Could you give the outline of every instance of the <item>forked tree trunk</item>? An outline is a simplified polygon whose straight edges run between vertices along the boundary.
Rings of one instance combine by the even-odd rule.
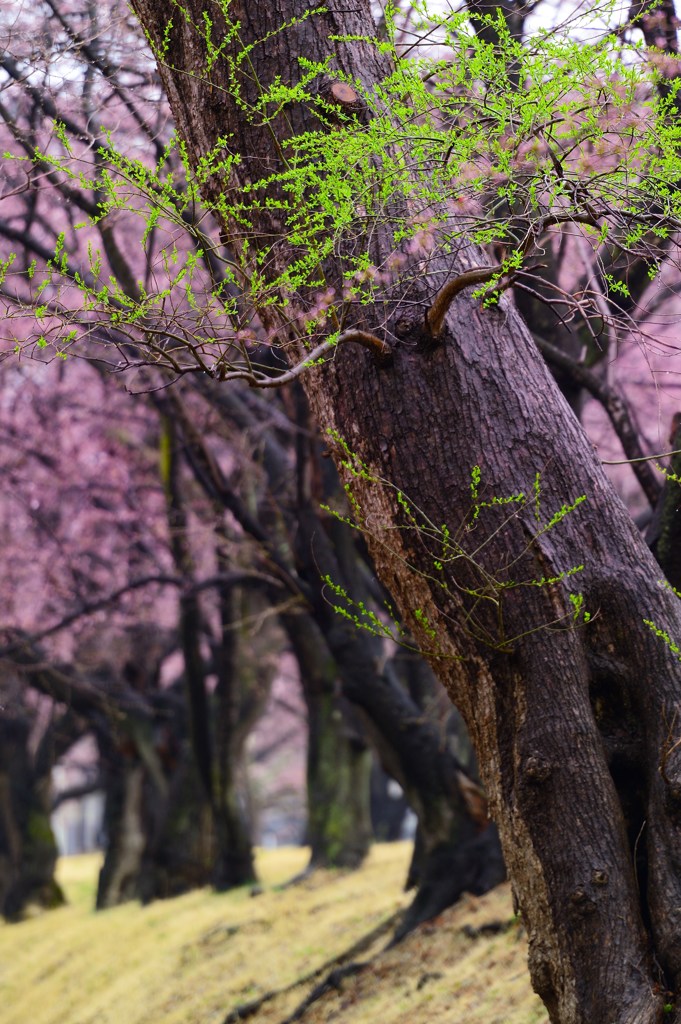
[[[665,985],[675,994],[681,990],[681,663],[643,621],[644,617],[681,639],[681,604],[658,584],[659,570],[595,459],[593,448],[560,395],[520,318],[505,297],[497,308],[484,309],[462,292],[448,313],[441,345],[422,347],[423,319],[437,288],[483,257],[470,246],[454,260],[430,260],[428,276],[415,279],[410,294],[387,286],[380,308],[361,307],[359,325],[394,344],[394,365],[380,370],[364,350],[345,344],[326,365],[307,374],[306,391],[323,430],[336,430],[335,456],[361,510],[375,565],[468,725],[529,935],[531,977],[555,1024],[652,1024],[662,1019]],[[171,11],[163,0],[135,0],[133,5],[163,59],[158,66],[193,166],[212,153],[219,139],[240,156],[229,185],[249,184],[279,170],[278,140],[322,125],[307,100],[259,108],[262,87],[299,80],[299,58],[328,63],[328,77],[339,71],[375,97],[374,87],[391,71],[390,59],[370,42],[374,32],[368,3],[330,0],[311,15],[305,0],[252,1],[210,5],[211,30],[206,28],[204,0],[190,0]],[[480,501],[526,493],[528,502],[483,509],[472,523],[471,469],[481,466]],[[269,245],[281,227],[264,202],[252,212],[255,233]],[[378,266],[393,248],[390,221],[374,225],[372,259]],[[504,587],[489,584],[555,578],[580,562],[583,572],[553,585]],[[268,268],[279,274],[293,256],[282,238],[270,250]],[[589,499],[547,532],[539,527],[583,493]],[[582,594],[591,622],[575,621],[567,584]],[[203,194],[215,204],[227,185],[217,172],[207,178]],[[449,558],[442,523],[468,555]],[[338,267],[325,266],[329,282],[342,289]],[[410,521],[395,489],[407,496],[418,528]],[[299,358],[303,347],[291,337],[288,355]],[[645,863],[635,874],[632,845]],[[233,71],[241,90],[236,101],[229,75]],[[350,451],[364,466],[353,476]],[[228,33],[223,11],[239,29]],[[533,490],[539,472],[540,501]]]

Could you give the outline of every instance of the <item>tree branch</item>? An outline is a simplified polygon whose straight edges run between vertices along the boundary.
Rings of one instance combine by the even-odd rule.
[[[465,288],[486,283],[504,271],[502,265],[497,265],[490,267],[477,267],[469,269],[445,285],[437,294],[431,306],[426,314],[426,326],[431,336],[435,339],[439,338],[443,328],[445,316],[456,296]]]
[[[84,602],[77,608],[49,627],[29,635],[21,635],[20,639],[0,647],[0,658],[10,657],[28,644],[34,644],[70,626],[79,619],[105,609],[119,600],[128,593],[153,584],[176,587],[185,596],[192,596],[212,587],[239,586],[251,584],[273,586],[282,586],[281,581],[273,576],[253,570],[241,570],[228,573],[216,574],[187,586],[187,580],[181,577],[167,574],[152,574],[138,578],[102,597],[89,602]]]
[[[490,267],[475,267],[465,271],[440,289],[426,315],[426,328],[433,339],[438,339],[442,331],[446,314],[456,296],[464,289],[473,285],[485,284],[498,276],[505,274],[495,287],[494,291],[504,290],[513,282],[517,268],[500,264]],[[539,239],[548,228],[564,223],[576,223],[596,226],[599,219],[605,215],[605,211],[583,213],[553,214],[540,218],[534,223],[530,225],[519,247],[522,260],[526,259],[536,249]]]
[[[577,363],[563,352],[539,336],[533,335],[538,348],[549,362],[566,372],[577,385],[586,389],[604,408],[641,487],[651,506],[655,507],[662,489],[662,484],[658,476],[645,458],[625,400],[611,387],[603,382],[591,371]]]
[[[358,329],[343,332],[336,340],[325,340],[308,353],[300,363],[276,377],[272,377],[253,370],[237,370],[229,371],[218,365],[214,375],[221,381],[244,380],[252,387],[263,388],[277,388],[289,383],[298,377],[324,355],[342,344],[351,343],[359,344],[371,352],[377,365],[382,368],[389,366],[393,358],[391,347],[375,335]]]

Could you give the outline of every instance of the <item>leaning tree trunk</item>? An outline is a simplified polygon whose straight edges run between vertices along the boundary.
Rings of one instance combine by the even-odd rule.
[[[360,306],[355,325],[393,344],[392,367],[375,366],[368,352],[344,344],[324,367],[310,371],[305,384],[314,412],[329,438],[343,478],[352,489],[378,570],[468,725],[529,935],[531,977],[555,1024],[652,1024],[662,1018],[665,985],[675,994],[681,990],[681,729],[681,665],[671,649],[642,620],[681,638],[681,607],[673,594],[658,587],[659,570],[601,470],[587,438],[557,390],[528,332],[508,299],[486,310],[463,292],[447,312],[439,345],[423,327],[436,291],[482,255],[467,247],[464,255],[430,259],[428,276],[414,276],[410,293],[386,287],[380,307]],[[299,58],[326,64],[327,79],[312,83],[328,89],[335,74],[380,103],[375,87],[392,70],[389,57],[374,45],[369,3],[330,0],[311,15],[304,0],[232,0],[228,7],[211,6],[211,30],[205,29],[202,0],[190,0],[169,19],[167,4],[154,0],[133,0],[151,41],[164,55],[158,66],[191,163],[201,169],[204,194],[218,211],[226,185],[219,172],[207,177],[218,144],[239,154],[228,184],[238,187],[271,177],[281,166],[278,141],[322,124],[301,93],[285,104],[262,107],[262,90],[276,81],[293,84],[301,77]],[[251,210],[254,233],[264,245],[282,232],[276,213],[264,201]],[[372,262],[379,267],[394,249],[389,210],[372,235]],[[281,236],[261,265],[278,276],[295,257]],[[473,522],[470,505],[521,493],[530,500],[482,509]],[[640,892],[631,852],[633,835],[638,851],[646,856],[647,887]],[[579,590],[592,619],[586,624],[569,598],[569,587]],[[558,511],[586,492],[589,500],[545,530]],[[369,118],[360,99],[339,131]],[[327,280],[342,293],[341,268],[328,261]],[[303,344],[293,336],[287,345],[289,358],[302,357]],[[480,465],[479,499],[472,498],[471,470]],[[585,565],[579,576],[560,576],[579,562]],[[274,326],[277,311],[269,307],[261,313]],[[516,585],[530,580],[557,580],[538,586]],[[239,31],[227,30],[223,11]]]

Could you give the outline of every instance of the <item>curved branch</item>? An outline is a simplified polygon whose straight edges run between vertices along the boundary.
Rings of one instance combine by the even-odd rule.
[[[311,367],[318,359],[342,344],[353,343],[361,345],[372,353],[377,366],[384,368],[392,363],[393,356],[391,347],[387,343],[371,333],[357,329],[345,331],[336,340],[328,339],[321,343],[308,353],[302,361],[287,371],[275,377],[249,370],[238,370],[228,371],[218,365],[213,374],[221,381],[244,380],[252,387],[263,388],[277,388],[289,383]]]
[[[447,282],[437,294],[426,315],[426,328],[433,339],[439,339],[447,312],[456,296],[464,289],[472,285],[484,284],[503,273],[505,277],[495,286],[494,291],[502,291],[513,282],[518,269],[500,264],[490,267],[474,267],[464,272],[451,281]],[[540,218],[529,227],[519,248],[523,261],[537,248],[538,239],[549,228],[565,223],[575,223],[596,226],[599,218],[605,215],[605,211],[592,211],[587,213],[551,214]]]
[[[476,267],[466,271],[445,285],[437,294],[431,306],[426,313],[426,326],[431,336],[436,339],[440,336],[444,323],[445,316],[456,296],[464,289],[471,286],[487,283],[504,271],[502,265],[496,265],[491,267]]]

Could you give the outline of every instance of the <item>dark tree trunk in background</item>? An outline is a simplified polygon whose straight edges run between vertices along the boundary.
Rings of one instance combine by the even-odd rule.
[[[210,884],[213,876],[216,854],[215,832],[211,809],[206,799],[188,732],[186,705],[180,685],[155,694],[153,699],[156,721],[154,732],[157,769],[155,773],[146,772],[143,799],[143,821],[145,843],[134,895],[146,903],[158,898],[169,898]]]
[[[217,890],[224,890],[255,881],[256,876],[250,832],[238,794],[238,770],[247,733],[264,706],[269,687],[245,686],[246,670],[237,671],[232,605],[235,598],[231,586],[220,589],[220,635],[213,645],[213,666],[206,666],[201,647],[206,631],[197,594],[184,594],[180,602],[180,629],[189,725],[193,752],[203,790],[203,799],[211,809],[215,841],[215,852],[212,881]],[[181,445],[176,421],[164,410],[162,421],[162,469],[173,558],[177,571],[190,581],[194,576],[193,556],[188,537],[188,518],[182,484]],[[219,568],[224,572],[229,570],[218,535],[216,553]],[[208,693],[207,676],[212,668],[216,671],[217,685],[212,700]],[[221,523],[222,510],[216,508],[216,523]]]
[[[372,766],[370,797],[371,820],[374,837],[381,842],[394,842],[404,838],[409,806],[401,786],[386,773],[377,758]]]
[[[358,867],[368,852],[371,840],[371,828],[369,812],[369,785],[371,756],[357,723],[352,723],[350,711],[341,695],[341,684],[336,663],[329,652],[322,635],[307,615],[284,615],[283,621],[298,663],[308,722],[307,781],[308,819],[306,840],[311,848],[310,867]]]
[[[49,909],[64,903],[63,895],[54,875],[57,858],[57,847],[50,823],[52,762],[37,766],[29,749],[31,726],[28,716],[12,713],[5,708],[0,717],[0,912],[7,920],[19,920],[34,908]]]
[[[271,651],[278,650],[278,642],[271,621],[262,625],[257,636],[252,635],[250,623],[257,620],[264,610],[263,598],[258,593],[232,588],[223,588],[220,593],[221,635],[214,646],[213,655],[218,681],[213,698],[215,713],[215,754],[217,765],[214,798],[214,810],[218,848],[213,880],[216,889],[221,890],[255,881],[256,876],[250,826],[241,793],[245,742],[253,726],[264,710],[271,689],[274,673]],[[229,566],[225,560],[219,563],[223,572],[228,572]]]
[[[671,458],[668,474],[645,539],[663,570],[668,581],[676,590],[681,592],[681,454],[676,454]],[[681,414],[674,415],[669,441],[670,451],[681,452]]]
[[[362,511],[374,564],[467,723],[529,937],[531,977],[555,1024],[660,1024],[666,988],[681,995],[681,728],[681,663],[642,619],[681,639],[681,604],[657,585],[658,568],[594,457],[593,449],[556,387],[527,330],[506,295],[497,308],[485,309],[463,292],[448,312],[440,345],[422,347],[423,316],[439,287],[463,270],[464,259],[431,259],[428,275],[415,276],[410,294],[386,292],[380,308],[360,307],[358,324],[375,333],[388,323],[395,357],[391,369],[375,367],[369,353],[348,344],[306,378],[306,389],[319,424],[344,439],[347,450],[332,442],[339,469]],[[273,137],[285,138],[319,123],[307,102],[291,103],[266,118],[245,116],[259,107],[262,87],[299,80],[301,55],[362,84],[369,94],[392,70],[389,57],[370,43],[375,30],[367,3],[332,0],[304,19],[309,5],[298,0],[232,2],[226,10],[240,31],[228,35],[219,6],[212,7],[213,29],[226,43],[207,76],[201,0],[188,0],[169,28],[168,7],[159,0],[133,0],[151,40],[165,52],[159,70],[190,160],[195,167],[226,137],[241,161],[232,168],[232,187],[270,177],[279,167]],[[588,500],[551,529],[539,533],[535,502],[485,512],[470,531],[471,468],[480,465],[482,499],[529,493],[541,473],[540,523],[547,524],[559,509],[586,492]],[[393,488],[404,493],[424,524],[446,524],[466,552],[432,575],[438,546],[409,522]],[[505,583],[554,578],[580,562],[586,567],[572,584],[593,617],[587,625],[575,622],[566,584],[489,589],[490,579]],[[380,267],[394,248],[389,220],[372,235],[372,261]],[[276,219],[265,202],[252,212],[260,239],[276,236]],[[274,274],[280,274],[293,257],[284,239],[267,253]],[[630,836],[647,862],[647,888],[639,892]],[[204,193],[217,203],[225,184],[218,175],[205,180]],[[342,292],[341,273],[331,260],[325,268],[327,281]],[[293,338],[288,355],[299,360],[305,348]],[[363,472],[353,474],[348,450],[361,461]],[[232,95],[231,68],[240,81],[238,102]],[[236,58],[249,45],[248,69]]]
[[[210,883],[216,856],[215,831],[190,739],[187,706],[178,684],[161,690],[158,683],[162,663],[174,640],[154,627],[142,625],[117,638],[110,649],[95,642],[93,653],[78,652],[84,665],[91,659],[88,676],[96,685],[91,692],[94,700],[99,693],[102,707],[94,718],[105,797],[103,830],[105,835],[104,861],[99,876],[96,906],[101,910],[134,899],[149,900],[175,895]],[[122,700],[121,679],[126,680],[130,687]]]
[[[172,745],[165,755],[167,787],[162,795],[151,780],[146,779],[146,841],[141,863],[136,895],[144,903],[158,899],[170,898],[210,884],[213,879],[216,854],[215,833],[210,805],[206,801],[197,770],[192,748],[187,736],[180,734],[172,738]]]
[[[138,897],[142,862],[146,840],[145,815],[145,768],[138,751],[132,743],[126,743],[123,748],[110,737],[100,735],[98,739],[100,763],[103,777],[105,798],[103,827],[105,838],[105,857],[99,874],[96,901],[96,909],[106,909]]]
[[[336,663],[306,610],[302,608],[296,614],[283,613],[281,622],[298,661],[300,680],[307,711],[308,737],[307,764],[308,842],[311,848],[310,870],[319,867],[358,867],[368,851],[371,837],[369,813],[369,777],[371,758],[361,730],[341,694],[341,680]],[[288,579],[289,586],[301,601],[304,582],[297,575],[294,552],[298,527],[298,506],[308,473],[309,444],[302,439],[307,433],[307,405],[301,391],[295,397],[294,420],[300,427],[295,455],[267,431],[244,396],[233,392],[217,393],[204,387],[203,395],[219,412],[229,430],[238,432],[242,441],[256,449],[253,459],[263,468],[267,488],[254,487],[246,495],[242,478],[239,495],[233,494],[226,479],[217,480],[215,490],[246,532],[261,544],[264,569],[272,571],[267,558],[274,557]],[[282,599],[281,589],[272,589],[268,597],[274,606]],[[271,406],[257,410],[268,420],[272,413]],[[318,574],[314,575],[313,586],[319,588]],[[297,473],[290,472],[291,463],[297,463]]]
[[[305,687],[305,694],[308,716],[308,744],[307,767],[308,817],[307,842],[311,849],[310,866],[357,868],[362,863],[371,844],[371,827],[369,797],[369,784],[371,768],[371,754],[358,722],[353,722],[350,709],[342,699],[330,692],[311,692],[311,687]]]

